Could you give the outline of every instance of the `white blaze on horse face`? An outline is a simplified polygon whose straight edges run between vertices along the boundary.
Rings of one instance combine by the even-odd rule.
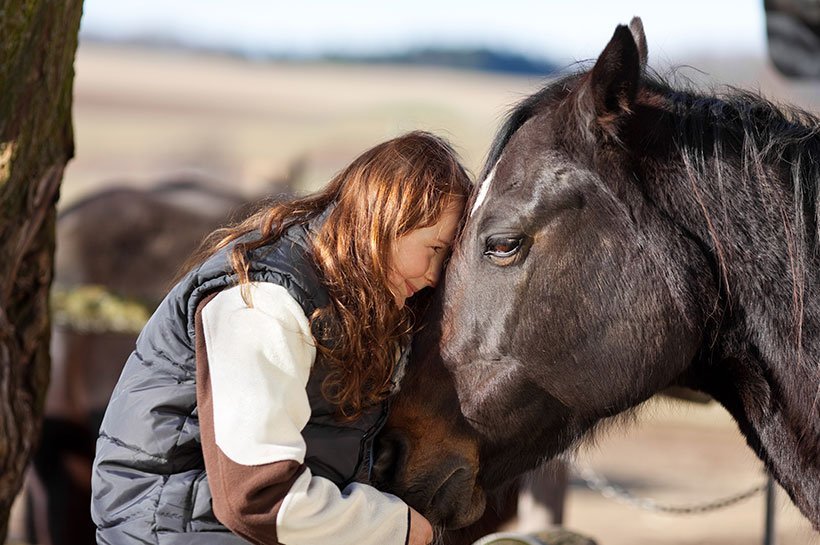
[[[491,171],[481,184],[478,195],[472,208],[470,214],[471,217],[480,206],[483,202],[486,197],[488,191],[491,183],[494,177],[496,168],[495,165]]]

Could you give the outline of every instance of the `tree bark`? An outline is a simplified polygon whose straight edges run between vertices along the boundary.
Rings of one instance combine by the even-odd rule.
[[[43,406],[49,375],[49,326],[48,297],[53,267],[55,206],[65,165],[73,155],[73,132],[71,114],[73,66],[82,7],[82,0],[0,0],[0,543],[6,539],[10,506],[22,483],[24,472],[39,436]]]

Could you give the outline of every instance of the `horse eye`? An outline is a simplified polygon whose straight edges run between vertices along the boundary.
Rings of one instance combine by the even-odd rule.
[[[488,257],[495,263],[501,265],[506,265],[512,263],[513,259],[521,248],[522,238],[518,237],[504,236],[494,236],[488,238],[485,245],[484,255]]]

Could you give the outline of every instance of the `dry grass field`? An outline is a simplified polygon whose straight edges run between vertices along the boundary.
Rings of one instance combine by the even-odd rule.
[[[284,177],[293,161],[304,160],[307,166],[300,180],[305,189],[319,186],[360,151],[377,142],[412,129],[428,129],[449,138],[473,172],[478,172],[494,132],[510,107],[546,82],[543,78],[497,76],[464,71],[408,67],[250,62],[238,59],[180,52],[146,51],[83,42],[80,46],[76,63],[75,120],[77,155],[68,167],[63,186],[62,205],[109,183],[150,184],[161,178],[182,173],[197,174],[249,193],[262,188],[267,180]],[[709,59],[675,61],[681,78],[710,83],[719,82],[761,90],[766,96],[819,111],[818,85],[789,83],[781,78],[761,59]]]
[[[198,173],[244,191],[255,190],[268,179],[284,176],[293,160],[302,159],[308,163],[302,182],[306,188],[317,187],[364,149],[380,141],[412,129],[427,129],[449,138],[471,168],[478,169],[492,134],[507,108],[540,85],[537,79],[493,77],[473,73],[411,68],[253,63],[229,58],[199,56],[188,53],[146,52],[84,44],[78,52],[75,106],[77,157],[69,166],[62,192],[66,203],[113,180],[140,185],[174,173]]]
[[[178,175],[194,175],[251,195],[263,190],[269,181],[283,178],[296,159],[305,162],[296,182],[303,190],[317,187],[366,147],[410,129],[428,129],[450,138],[473,173],[478,171],[493,134],[510,106],[539,87],[544,80],[435,69],[251,62],[232,58],[178,52],[146,51],[84,43],[78,52],[75,102],[76,156],[68,168],[63,186],[61,206],[115,183],[144,186]],[[733,493],[764,480],[760,463],[749,451],[725,412],[714,406],[683,408],[678,403],[649,407],[633,426],[615,426],[579,457],[612,480],[629,485],[637,493],[673,503],[696,503]],[[573,481],[567,507],[566,526],[597,538],[601,545],[746,545],[761,543],[764,510],[761,496],[714,514],[679,517],[647,513],[606,499]],[[707,73],[682,68],[681,73],[696,80],[715,81],[757,89],[776,99],[820,111],[818,86],[784,82],[760,59],[695,59],[688,62]],[[780,491],[776,545],[820,545],[820,539]]]

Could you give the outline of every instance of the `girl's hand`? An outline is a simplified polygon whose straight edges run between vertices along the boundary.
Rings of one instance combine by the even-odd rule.
[[[428,545],[432,542],[433,536],[433,530],[431,525],[427,519],[411,507],[410,508],[410,520],[409,541],[408,545]]]

